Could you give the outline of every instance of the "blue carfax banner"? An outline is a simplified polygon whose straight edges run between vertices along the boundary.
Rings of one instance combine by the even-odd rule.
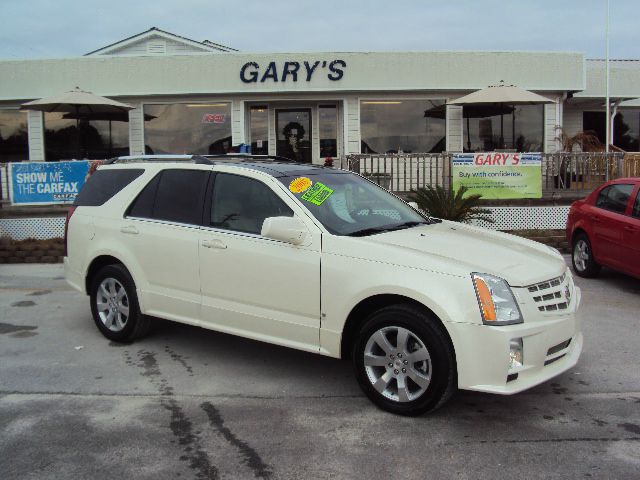
[[[59,204],[72,203],[84,184],[89,172],[90,161],[67,161],[65,162],[25,162],[9,164],[9,189],[11,204],[30,205]]]

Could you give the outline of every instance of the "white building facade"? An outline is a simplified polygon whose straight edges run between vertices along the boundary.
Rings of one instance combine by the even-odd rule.
[[[604,138],[604,62],[587,60],[579,53],[523,52],[339,52],[248,54],[209,41],[197,42],[155,28],[77,58],[0,61],[0,162],[74,159],[78,150],[81,158],[107,158],[114,155],[152,153],[223,153],[247,144],[253,153],[288,156],[300,161],[319,163],[351,153],[437,152],[483,151],[502,148],[524,151],[557,151],[559,127],[569,134],[592,129]],[[640,105],[633,100],[640,97],[640,61],[612,61],[611,66],[611,97],[615,114],[613,141],[625,150],[638,150]],[[130,104],[136,108],[123,118],[94,116],[79,123],[67,114],[19,111],[21,103],[67,91],[77,87]],[[553,100],[552,104],[472,112],[447,103],[453,99],[501,81],[525,88]],[[497,146],[498,128],[503,144]]]

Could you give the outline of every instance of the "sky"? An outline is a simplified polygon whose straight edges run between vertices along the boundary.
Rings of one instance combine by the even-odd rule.
[[[0,0],[0,59],[69,57],[81,55],[154,27],[199,41],[206,39],[247,52],[369,51],[488,50],[566,51],[583,53],[589,58],[605,58],[606,0],[373,0],[365,1],[343,0],[171,0],[138,1],[134,0]],[[639,0],[610,0],[610,58],[640,58]]]

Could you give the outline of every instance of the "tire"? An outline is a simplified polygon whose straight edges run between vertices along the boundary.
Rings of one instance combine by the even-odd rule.
[[[599,274],[601,267],[594,259],[593,252],[590,242],[586,234],[580,233],[574,237],[572,248],[572,264],[574,272],[579,276],[589,278],[595,277]]]
[[[122,264],[107,265],[99,270],[92,280],[90,292],[90,304],[94,321],[99,330],[106,338],[117,342],[128,343],[147,334],[150,328],[150,319],[140,313],[135,284],[130,274]]]
[[[394,305],[380,309],[369,316],[364,323],[356,339],[353,351],[353,363],[357,379],[362,389],[372,402],[382,409],[392,413],[409,416],[414,416],[435,410],[446,402],[455,392],[457,385],[456,365],[454,353],[450,341],[438,320],[426,312],[411,305]],[[407,339],[402,347],[398,345],[398,337]],[[386,346],[384,341],[381,336],[386,338]]]

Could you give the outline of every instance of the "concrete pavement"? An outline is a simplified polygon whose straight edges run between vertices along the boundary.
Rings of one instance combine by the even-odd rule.
[[[491,479],[502,477],[535,478],[640,478],[640,375],[638,371],[640,343],[640,282],[605,269],[600,279],[576,281],[583,290],[584,355],[575,369],[530,391],[511,397],[459,392],[450,403],[432,415],[415,418],[398,417],[378,410],[360,393],[349,363],[160,320],[152,336],[130,345],[115,345],[102,337],[91,320],[88,299],[65,285],[60,265],[0,266],[0,479],[157,478],[430,478]]]

